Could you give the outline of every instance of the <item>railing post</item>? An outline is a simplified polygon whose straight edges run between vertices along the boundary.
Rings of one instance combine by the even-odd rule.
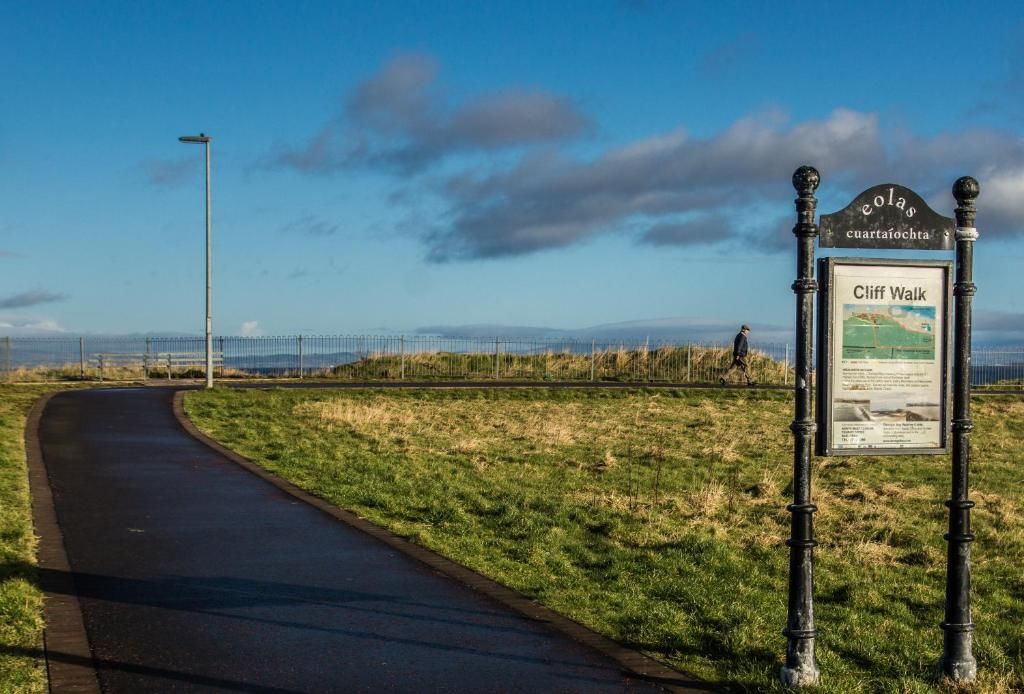
[[[224,344],[225,339],[222,335],[219,339],[219,349],[221,357],[221,365],[220,374],[221,378],[224,378],[225,372],[225,365]]]
[[[172,356],[169,351],[167,354],[167,368],[168,380],[172,380],[173,377],[172,372]]]
[[[645,348],[644,350],[647,363],[647,381],[649,382],[653,380],[653,358],[650,349],[649,336],[646,337],[645,344]]]
[[[784,385],[788,385],[788,380],[789,358],[790,360],[789,351],[789,345],[787,342],[785,345],[785,350],[784,369],[783,373],[784,379]]]
[[[495,339],[495,379],[498,380],[500,376],[499,361],[499,339],[497,336]]]
[[[147,337],[145,342],[146,346],[145,352],[143,360],[143,379],[145,382],[148,378],[148,369],[149,357],[151,349],[151,338]]]
[[[813,514],[817,509],[811,501],[811,446],[816,427],[811,411],[811,382],[810,372],[813,344],[813,297],[818,288],[814,275],[814,244],[819,231],[815,221],[816,201],[814,194],[820,182],[820,174],[811,166],[802,166],[793,174],[792,182],[798,194],[796,201],[797,222],[793,230],[797,243],[797,277],[791,286],[796,298],[796,323],[797,343],[794,400],[794,419],[790,427],[794,437],[793,502],[786,508],[791,514],[791,537],[785,542],[790,550],[787,616],[787,623],[783,633],[787,638],[786,661],[779,674],[782,684],[790,688],[816,686],[821,678],[815,655],[816,631],[813,612],[813,549],[817,545],[813,530]]]
[[[595,382],[596,372],[596,339],[592,339],[591,362],[591,373],[590,380]]]
[[[84,336],[79,338],[80,356],[80,376],[84,381],[86,374],[85,342]]]
[[[975,538],[970,525],[970,509],[975,505],[968,497],[970,441],[973,424],[970,411],[970,380],[972,313],[972,300],[977,288],[973,282],[973,245],[979,235],[975,227],[975,201],[980,191],[978,182],[970,177],[962,177],[955,182],[952,191],[958,205],[956,209],[956,265],[954,330],[953,445],[951,499],[945,503],[949,509],[947,564],[944,622],[940,625],[943,630],[943,651],[939,666],[943,674],[958,684],[974,682],[977,672],[976,660],[972,653],[973,624],[971,610],[970,544]]]
[[[686,381],[687,383],[691,382],[692,377],[691,374],[691,357],[692,343],[688,342],[687,347],[687,372]]]
[[[98,355],[99,375],[99,380],[102,382],[104,379],[104,354]]]
[[[400,380],[405,380],[405,339],[404,335],[400,335]]]
[[[299,379],[303,379],[303,339],[301,334],[297,336],[298,371],[298,375]]]

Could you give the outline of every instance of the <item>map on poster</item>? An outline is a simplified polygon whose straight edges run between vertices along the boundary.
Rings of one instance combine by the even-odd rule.
[[[840,263],[832,263],[828,313],[832,323],[830,351],[828,420],[827,424],[828,448],[836,452],[880,452],[884,449],[938,450],[945,447],[946,351],[945,347],[948,269],[941,265]]]
[[[857,358],[872,359],[920,359],[935,360],[935,306],[844,304],[843,309],[843,357],[851,359]]]

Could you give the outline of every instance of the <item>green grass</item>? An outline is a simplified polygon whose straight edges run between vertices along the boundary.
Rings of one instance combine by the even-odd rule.
[[[603,633],[731,689],[774,692],[784,647],[785,606],[791,463],[790,394],[743,391],[538,391],[218,391],[188,394],[186,411],[204,430],[251,459],[316,494],[494,578]],[[817,503],[816,618],[820,632],[818,652],[825,692],[926,692],[945,688],[933,675],[940,654],[944,575],[949,465],[946,456],[821,458],[814,461],[814,499]],[[1024,620],[1024,494],[1016,461],[1024,428],[1024,401],[1010,397],[975,398],[976,432],[971,496],[978,502],[973,518],[978,540],[973,547],[975,643],[981,682],[971,691],[996,692],[1024,690],[1021,625]]]
[[[26,415],[38,397],[61,386],[22,386],[0,385],[0,693],[39,692],[46,690],[45,670],[42,665],[43,599],[37,584],[35,551],[36,543],[32,525],[24,448],[24,431]]]

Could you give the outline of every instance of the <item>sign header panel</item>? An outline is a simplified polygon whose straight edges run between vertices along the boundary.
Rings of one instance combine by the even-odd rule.
[[[939,215],[916,193],[908,188],[895,184],[881,184],[868,189],[860,194],[845,208],[837,212],[820,217],[819,243],[820,247],[891,249],[950,250],[954,248],[955,220]]]
[[[819,329],[818,455],[868,455],[939,454],[948,451],[949,409],[951,261],[892,261],[851,258],[825,258],[819,261],[819,277],[823,281]]]

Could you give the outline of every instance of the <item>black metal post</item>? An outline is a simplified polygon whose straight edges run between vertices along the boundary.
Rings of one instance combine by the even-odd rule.
[[[790,554],[787,627],[782,631],[788,640],[785,664],[780,673],[781,682],[788,687],[814,686],[819,683],[820,673],[815,658],[815,639],[817,634],[813,617],[813,549],[817,544],[813,532],[813,514],[817,508],[811,503],[810,484],[810,466],[812,439],[816,426],[811,414],[811,379],[813,316],[813,297],[817,289],[813,268],[815,239],[819,229],[815,222],[816,200],[813,194],[820,182],[819,172],[811,166],[802,166],[793,174],[792,182],[799,196],[796,200],[797,222],[793,230],[797,240],[797,277],[792,286],[797,298],[796,323],[797,335],[795,373],[795,418],[790,427],[794,435],[794,502],[787,507],[792,514],[790,539],[786,541]]]
[[[968,499],[970,440],[973,423],[970,414],[970,378],[972,315],[972,302],[976,289],[973,279],[973,244],[979,235],[974,227],[976,211],[975,200],[981,191],[978,182],[972,177],[962,177],[955,182],[952,191],[958,205],[956,209],[956,265],[954,329],[954,381],[952,430],[953,446],[951,498],[945,503],[949,510],[949,530],[945,537],[948,542],[946,587],[943,650],[940,667],[943,674],[958,683],[973,682],[976,677],[976,661],[972,653],[972,633],[974,628],[970,605],[970,544],[974,539],[970,526],[970,510],[975,504]]]

